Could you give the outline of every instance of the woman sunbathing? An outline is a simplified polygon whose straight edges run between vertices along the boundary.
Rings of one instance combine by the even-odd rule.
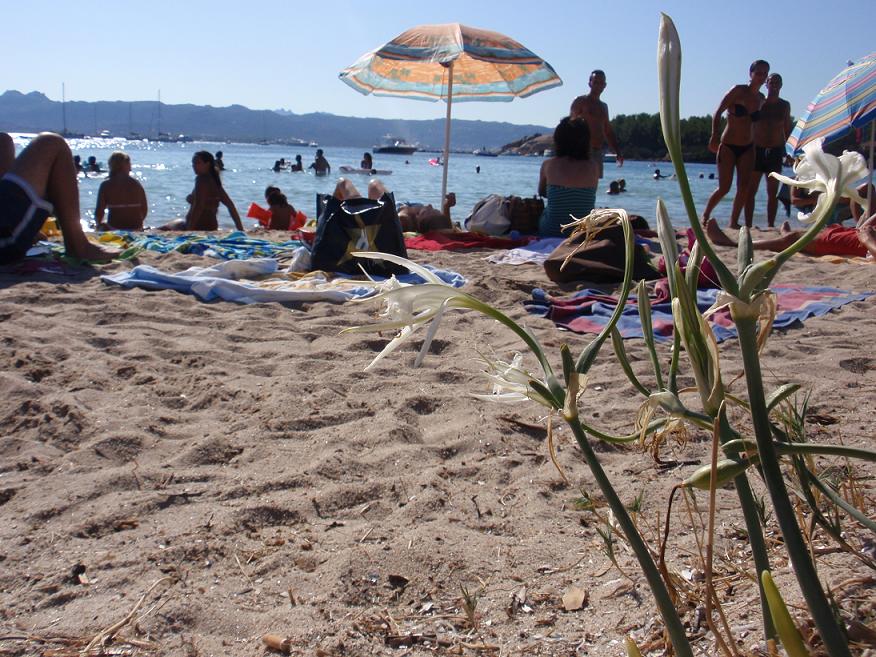
[[[193,156],[192,166],[196,175],[195,186],[192,193],[186,198],[191,205],[184,221],[179,219],[162,226],[160,230],[188,230],[211,231],[218,230],[218,207],[220,203],[226,206],[238,231],[244,230],[238,211],[222,185],[221,178],[215,164],[214,156],[210,152],[200,151]]]
[[[109,177],[99,186],[95,217],[98,230],[119,230],[142,231],[144,222],[148,212],[148,206],[145,192],[140,182],[130,176],[131,164],[130,158],[125,152],[117,151],[108,158]],[[105,223],[104,218],[105,211],[108,215]]]
[[[447,194],[440,212],[430,204],[409,204],[401,205],[398,209],[398,215],[403,232],[417,232],[422,233],[439,230],[452,230],[453,226],[450,216],[450,210],[456,203],[455,193],[451,192]],[[341,200],[363,197],[353,183],[347,179],[339,178],[333,196]],[[379,179],[373,179],[369,182],[368,191],[368,199],[377,200],[390,193]]]

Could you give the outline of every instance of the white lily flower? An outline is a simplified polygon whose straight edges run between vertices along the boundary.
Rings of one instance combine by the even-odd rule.
[[[517,403],[530,400],[535,401],[549,408],[553,408],[552,404],[531,386],[529,382],[539,379],[521,367],[523,356],[516,351],[510,363],[500,360],[491,360],[485,356],[481,357],[487,368],[484,373],[493,383],[492,394],[471,394],[475,398],[488,401],[504,403]],[[540,382],[546,387],[546,382]]]
[[[679,37],[672,19],[665,14],[661,14],[661,18],[659,30],[657,55],[658,67],[658,80],[661,124],[665,140],[670,151],[677,148],[680,154],[681,144],[679,106],[681,63],[681,46]]]
[[[786,184],[820,193],[812,214],[798,213],[798,220],[804,223],[811,222],[822,217],[826,207],[834,200],[829,192],[834,189],[839,196],[846,197],[862,205],[866,202],[858,193],[855,184],[868,176],[869,171],[861,153],[845,151],[841,156],[837,157],[823,151],[823,138],[806,143],[803,148],[804,156],[794,167],[795,178],[790,178],[777,173],[769,174],[774,178]]]
[[[419,366],[429,347],[445,310],[450,308],[469,309],[479,309],[482,304],[469,295],[446,283],[428,269],[399,256],[377,252],[355,252],[353,256],[365,258],[384,260],[401,265],[425,279],[427,283],[416,285],[403,284],[394,277],[375,286],[379,293],[374,299],[383,300],[383,307],[379,314],[384,320],[373,324],[343,329],[343,333],[375,332],[399,329],[397,334],[364,370],[369,371],[381,360],[394,351],[412,336],[417,327],[427,323],[431,325],[414,365]]]

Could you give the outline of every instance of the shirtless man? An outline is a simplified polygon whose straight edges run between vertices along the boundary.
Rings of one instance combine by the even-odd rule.
[[[607,104],[601,101],[600,97],[607,84],[604,70],[594,70],[591,74],[589,80],[590,93],[576,98],[571,105],[570,118],[584,118],[589,125],[590,131],[591,160],[597,165],[599,178],[603,178],[603,150],[606,141],[616,155],[617,166],[623,166],[624,159],[619,149],[616,138],[610,123]]]
[[[323,176],[328,175],[331,171],[331,167],[324,155],[322,149],[317,149],[314,161],[309,167],[309,169],[313,169],[316,176]]]
[[[0,263],[8,263],[23,257],[38,234],[46,218],[53,214],[62,232],[67,255],[87,260],[107,261],[119,254],[117,250],[101,246],[88,240],[80,222],[79,192],[76,182],[76,173],[71,152],[64,139],[59,134],[41,133],[16,157],[0,181]],[[5,138],[0,138],[0,144],[7,143]]]
[[[753,123],[753,135],[755,150],[755,164],[750,177],[748,195],[745,205],[745,221],[747,226],[752,226],[755,198],[762,176],[766,176],[767,202],[767,219],[769,227],[773,227],[777,213],[779,181],[769,176],[772,172],[781,173],[785,156],[785,143],[792,129],[790,104],[778,96],[782,86],[782,77],[777,73],[771,73],[767,79],[767,96],[761,107],[759,120]]]

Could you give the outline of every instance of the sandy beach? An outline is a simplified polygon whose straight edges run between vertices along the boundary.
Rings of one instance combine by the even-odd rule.
[[[554,418],[553,441],[567,484],[548,454],[545,409],[537,404],[503,405],[478,401],[469,394],[489,391],[477,353],[508,357],[523,346],[506,328],[478,314],[451,312],[420,369],[411,367],[422,335],[367,373],[362,371],[391,335],[338,334],[344,327],[372,322],[376,303],[253,304],[207,303],[173,291],[126,290],[103,283],[98,276],[144,263],[174,272],[209,260],[198,256],[144,252],[134,261],[89,268],[23,274],[9,267],[0,268],[0,432],[0,655],[72,655],[116,623],[124,621],[110,655],[265,656],[264,634],[278,634],[293,655],[621,655],[627,634],[658,655],[661,623],[632,555],[620,540],[614,544],[621,572],[606,556],[599,517],[581,503],[589,495],[603,517],[608,512],[569,430]],[[762,357],[769,386],[798,381],[811,391],[809,439],[873,448],[876,377],[876,295],[772,336]],[[499,266],[486,262],[487,250],[409,254],[412,259],[459,272],[468,279],[465,290],[528,324],[557,363],[563,342],[576,353],[591,340],[528,314],[522,303],[536,286],[561,294],[539,265]],[[710,436],[693,431],[685,445],[664,447],[659,464],[638,448],[596,447],[625,502],[643,494],[640,520],[647,536],[656,539],[671,487],[708,460]],[[761,640],[757,594],[733,564],[747,572],[748,548],[734,491],[718,492],[717,574],[728,620],[745,652]],[[642,398],[631,388],[608,350],[602,351],[581,401],[581,415],[601,429],[630,433]],[[844,611],[873,627],[873,571],[816,531],[820,574]],[[836,264],[799,255],[779,275],[778,283],[829,285],[857,292],[876,290],[876,266],[859,262]],[[669,568],[701,589],[696,533],[683,503],[676,503],[668,552]],[[769,520],[776,580],[789,602],[801,601],[773,519]],[[689,632],[705,654],[714,654],[695,598],[684,609]],[[872,514],[876,467],[855,465],[858,484]],[[873,535],[844,517],[849,546],[873,550]],[[722,343],[726,382],[741,372],[738,345]],[[639,372],[645,373],[647,356],[641,339],[625,344]],[[580,609],[565,610],[563,597],[578,590],[586,597]],[[732,391],[744,396],[744,382],[737,380]]]

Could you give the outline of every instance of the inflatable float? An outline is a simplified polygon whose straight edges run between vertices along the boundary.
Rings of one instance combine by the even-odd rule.
[[[392,170],[369,169],[350,167],[352,166],[339,166],[339,172],[347,174],[372,175],[388,175],[392,174]]]

